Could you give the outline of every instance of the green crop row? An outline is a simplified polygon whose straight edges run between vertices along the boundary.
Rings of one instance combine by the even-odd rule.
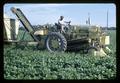
[[[79,52],[75,52],[51,53],[45,50],[39,50],[34,47],[36,46],[27,46],[17,45],[17,46],[13,44],[14,45],[4,45],[4,78],[7,79],[112,79],[116,78],[116,32],[114,31],[109,31],[109,33],[111,37],[111,45],[109,46],[112,50],[113,52],[106,57],[103,57],[95,56],[87,54],[83,54]],[[26,39],[30,36],[26,34]],[[22,35],[18,35],[21,37],[22,37]],[[21,33],[23,33],[22,31]]]

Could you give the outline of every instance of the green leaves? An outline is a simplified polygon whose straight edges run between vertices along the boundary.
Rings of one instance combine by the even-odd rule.
[[[80,54],[74,54],[74,55],[71,53],[64,53],[62,54],[58,53],[52,54],[46,51],[40,51],[38,50],[34,51],[31,49],[30,49],[26,51],[22,50],[18,50],[14,49],[10,51],[9,54],[5,53],[4,60],[4,75],[5,79],[109,79],[115,77],[116,73],[116,66],[115,57],[102,58],[93,56],[80,56]],[[18,51],[21,51],[18,53],[14,53]],[[6,48],[7,50],[10,48]]]
[[[22,47],[17,47],[13,45],[7,46],[5,44],[4,49],[4,78],[7,79],[43,79],[43,80],[47,79],[51,80],[52,79],[112,79],[116,78],[116,55],[114,52],[107,57],[91,56],[93,55],[85,54],[64,52],[62,53],[51,53],[45,50],[33,50],[33,48],[28,48],[24,49],[23,50],[24,46],[21,48]],[[112,47],[114,49],[116,49],[116,47]],[[110,35],[113,37],[114,37],[114,35]],[[110,33],[113,34],[113,32]],[[113,44],[111,45],[113,46]]]

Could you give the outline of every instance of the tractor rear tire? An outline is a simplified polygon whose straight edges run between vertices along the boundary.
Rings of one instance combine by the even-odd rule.
[[[67,47],[67,42],[65,37],[61,34],[57,32],[52,32],[49,34],[48,35],[46,39],[46,47],[48,51],[53,52],[57,52],[55,51],[59,52],[66,51]],[[54,41],[57,40],[54,44],[53,41]],[[53,43],[53,48],[51,44],[51,43]],[[54,47],[55,44],[58,46]],[[55,43],[57,43],[59,44],[57,44]]]

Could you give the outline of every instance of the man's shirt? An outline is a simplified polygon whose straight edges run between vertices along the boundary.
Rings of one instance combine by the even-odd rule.
[[[60,20],[59,18],[58,22],[59,24],[64,25],[65,25],[65,24],[64,20]]]

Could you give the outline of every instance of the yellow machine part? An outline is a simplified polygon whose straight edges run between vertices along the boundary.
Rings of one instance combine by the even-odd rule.
[[[92,50],[89,52],[91,55],[103,57],[107,55],[103,48],[99,48],[101,49],[97,51],[93,50]]]
[[[107,55],[102,48],[98,51],[94,51],[94,56],[99,56],[103,57]]]
[[[88,31],[93,32],[97,32],[97,28],[95,27],[93,27],[88,29],[90,30]]]
[[[110,37],[108,36],[104,36],[100,37],[100,43],[103,45],[109,45],[110,43]]]
[[[48,34],[48,30],[46,29],[42,29],[37,31],[33,34],[36,35],[47,35]]]

